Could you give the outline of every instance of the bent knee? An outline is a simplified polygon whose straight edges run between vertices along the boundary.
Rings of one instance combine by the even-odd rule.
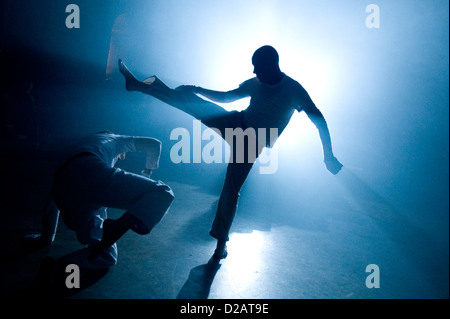
[[[159,182],[158,183],[158,187],[157,191],[160,192],[162,198],[167,201],[172,202],[175,197],[172,189],[167,185],[163,183]]]
[[[160,199],[162,201],[166,204],[168,208],[172,203],[175,197],[172,191],[172,190],[168,191],[165,191],[161,192]]]

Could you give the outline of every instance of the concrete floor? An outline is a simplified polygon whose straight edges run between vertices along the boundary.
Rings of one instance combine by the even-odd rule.
[[[210,262],[216,243],[208,234],[218,196],[204,187],[191,185],[174,180],[164,180],[173,188],[176,198],[169,212],[148,236],[142,236],[129,232],[118,241],[119,262],[97,281],[73,291],[69,298],[79,299],[136,299],[205,299],[285,299],[436,298],[448,298],[448,251],[442,250],[431,235],[405,218],[397,211],[357,182],[356,176],[345,170],[341,174],[341,180],[330,179],[335,192],[326,199],[297,205],[295,197],[285,207],[279,206],[286,200],[281,196],[267,197],[267,181],[262,177],[258,183],[265,186],[250,192],[250,185],[259,181],[252,176],[242,191],[238,215],[234,223],[230,241],[228,258],[219,262]],[[29,252],[22,251],[20,241],[23,235],[40,230],[39,211],[49,184],[47,172],[49,164],[38,152],[25,155],[17,151],[2,159],[2,168],[8,170],[7,178],[2,179],[3,188],[1,235],[1,294],[6,297],[23,296],[36,278],[40,263],[45,256],[60,257],[82,247],[72,233],[61,220],[54,245]],[[380,270],[380,288],[366,288],[366,266],[370,264],[377,264]],[[359,200],[344,186],[346,182],[352,183],[359,192]],[[314,195],[315,187],[299,196],[298,201]],[[120,210],[110,209],[109,214],[113,218],[122,214]]]

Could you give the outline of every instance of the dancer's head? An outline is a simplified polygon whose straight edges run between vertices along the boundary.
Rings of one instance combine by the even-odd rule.
[[[266,45],[261,47],[255,51],[252,57],[252,63],[254,67],[254,71],[253,71],[261,82],[272,84],[277,83],[281,78],[281,72],[279,66],[279,56],[276,50],[272,46]]]

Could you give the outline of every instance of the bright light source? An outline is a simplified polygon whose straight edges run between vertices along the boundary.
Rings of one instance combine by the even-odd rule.
[[[254,231],[250,233],[243,234],[239,233],[234,233],[230,236],[230,240],[227,246],[230,253],[226,262],[226,268],[233,283],[239,286],[239,291],[242,291],[253,284],[256,279],[258,278],[261,271],[263,256],[262,254],[263,248],[266,243],[266,234],[259,231]]]

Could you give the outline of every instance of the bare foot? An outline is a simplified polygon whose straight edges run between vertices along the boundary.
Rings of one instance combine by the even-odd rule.
[[[121,59],[119,59],[118,62],[119,70],[121,74],[125,77],[126,81],[126,90],[129,91],[138,91],[140,86],[142,83],[136,79],[136,78],[127,67]]]

